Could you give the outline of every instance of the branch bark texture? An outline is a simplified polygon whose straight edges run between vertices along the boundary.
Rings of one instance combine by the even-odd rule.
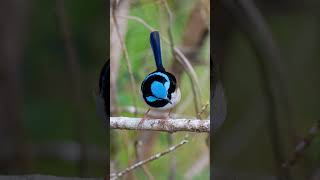
[[[161,119],[147,119],[142,123],[139,126],[139,122],[143,119],[142,118],[120,117],[110,117],[110,128],[113,129],[139,130],[161,131],[168,132],[186,131],[190,132],[194,132],[209,133],[210,131],[210,120],[187,119],[171,119],[167,120]]]

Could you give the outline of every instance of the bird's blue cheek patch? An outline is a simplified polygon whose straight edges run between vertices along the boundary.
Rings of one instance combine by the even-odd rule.
[[[170,82],[165,82],[164,87],[165,85],[166,90],[168,91],[168,90],[170,86]]]
[[[166,98],[167,94],[167,90],[165,86],[161,83],[157,81],[154,81],[151,85],[151,91],[154,96],[158,98],[162,98],[162,99]]]
[[[147,97],[146,98],[148,102],[153,102],[157,100],[158,99],[153,96],[149,96]]]

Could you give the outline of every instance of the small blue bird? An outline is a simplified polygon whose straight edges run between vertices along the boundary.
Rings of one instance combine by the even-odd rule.
[[[155,31],[150,33],[150,42],[153,52],[157,69],[153,72],[146,76],[141,85],[141,90],[143,98],[146,103],[151,108],[145,113],[145,117],[150,110],[150,109],[163,112],[169,111],[169,115],[171,110],[180,100],[181,96],[179,87],[178,87],[176,79],[174,75],[166,71],[162,64],[160,41],[159,32]]]

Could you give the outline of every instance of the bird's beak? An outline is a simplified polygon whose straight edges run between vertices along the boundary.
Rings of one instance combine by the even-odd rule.
[[[171,100],[167,99],[166,100],[171,104],[172,104]]]

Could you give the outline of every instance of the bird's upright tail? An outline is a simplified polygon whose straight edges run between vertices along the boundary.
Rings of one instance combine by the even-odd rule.
[[[150,38],[150,43],[153,51],[156,64],[157,68],[157,70],[164,70],[164,68],[162,64],[161,50],[160,41],[159,32],[157,31],[153,31],[152,33],[151,31]]]

